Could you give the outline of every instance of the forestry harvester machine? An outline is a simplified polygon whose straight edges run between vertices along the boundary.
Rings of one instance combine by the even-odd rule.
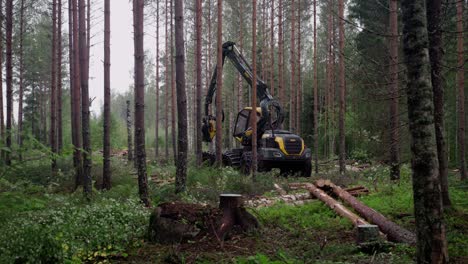
[[[281,130],[283,120],[284,120],[283,110],[279,102],[275,100],[269,92],[267,84],[259,78],[253,80],[253,72],[249,64],[236,47],[235,42],[225,42],[222,47],[223,51],[222,56],[223,67],[227,57],[251,87],[253,82],[256,81],[257,91],[257,95],[260,105],[253,111],[252,107],[245,107],[238,113],[234,127],[233,136],[243,147],[228,150],[223,153],[223,165],[239,168],[246,174],[250,173],[250,169],[252,158],[252,136],[253,132],[250,126],[249,127],[251,114],[257,114],[257,129],[258,171],[269,171],[273,168],[279,168],[282,174],[295,173],[299,172],[303,176],[309,177],[311,173],[311,150],[305,146],[304,140],[299,136],[285,130]],[[205,100],[205,114],[202,127],[203,139],[204,142],[211,142],[216,134],[216,118],[210,114],[210,109],[217,86],[217,71],[215,67],[207,93]],[[213,153],[203,152],[203,159],[214,163],[215,157]]]

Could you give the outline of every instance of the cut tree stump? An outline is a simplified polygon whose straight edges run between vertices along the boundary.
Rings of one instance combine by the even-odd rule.
[[[387,235],[388,239],[393,242],[398,242],[412,244],[416,244],[416,238],[415,234],[409,231],[393,222],[389,220],[384,216],[375,210],[367,206],[347,192],[340,187],[335,185],[331,181],[327,180],[319,180],[315,183],[318,187],[331,189],[333,193],[348,204],[362,216],[369,221],[379,226],[380,230]]]
[[[359,244],[365,243],[374,242],[379,240],[379,229],[377,225],[358,225],[356,230],[357,234],[356,237],[358,245]]]
[[[238,226],[244,231],[251,231],[259,227],[259,223],[257,219],[252,215],[243,207],[243,203],[242,196],[238,194],[221,194],[219,208],[222,212],[222,216],[220,224],[216,232],[218,239],[224,240],[233,227]]]

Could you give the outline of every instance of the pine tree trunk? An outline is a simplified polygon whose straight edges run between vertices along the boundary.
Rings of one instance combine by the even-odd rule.
[[[390,109],[390,130],[391,135],[390,144],[390,176],[391,180],[400,180],[400,169],[399,146],[399,112],[398,108],[399,104],[398,79],[398,48],[399,44],[398,35],[398,0],[390,0],[390,40],[389,38],[390,54],[389,70],[390,78],[390,92],[391,96]]]
[[[147,207],[149,207],[150,203],[148,195],[148,190],[146,166],[145,135],[144,109],[145,105],[144,100],[145,85],[144,70],[144,0],[133,0],[133,7],[134,33],[134,65],[135,71],[134,80],[135,78],[134,93],[135,120],[134,124],[135,136],[136,161],[137,165],[139,194],[141,202]]]
[[[441,0],[427,0],[426,5],[429,40],[429,52],[431,67],[431,78],[434,97],[434,114],[435,130],[437,146],[437,155],[439,163],[439,176],[441,185],[442,199],[444,207],[450,207],[451,203],[449,195],[448,184],[448,166],[446,144],[444,132],[445,127],[444,120],[444,88],[442,85],[443,78],[441,69],[442,57],[443,53],[441,23]]]
[[[51,90],[50,99],[50,122],[49,143],[53,154],[57,154],[57,140],[56,129],[57,113],[56,102],[57,98],[56,91],[56,87],[57,81],[56,77],[57,63],[56,59],[57,51],[57,0],[53,0],[52,5],[52,45],[51,55],[52,59],[51,64],[51,71],[50,92]],[[58,170],[57,165],[56,158],[52,156],[52,174],[55,176]]]
[[[222,166],[222,114],[222,92],[223,82],[222,75],[223,77],[222,70],[222,24],[222,0],[218,0],[217,3],[217,56],[217,62],[216,69],[217,73],[216,92],[216,102],[215,100],[216,108],[216,162],[218,166]]]
[[[275,27],[274,20],[274,0],[271,0],[271,8],[270,13],[271,11],[270,18],[270,62],[269,60],[270,66],[270,88],[272,96],[276,95],[275,94],[274,78],[275,66],[274,53],[275,55],[274,48],[275,44],[274,33],[274,25]]]
[[[202,49],[202,0],[196,0],[196,19],[195,23],[196,29],[196,50],[195,59],[196,81],[196,124],[195,128],[196,132],[196,146],[195,150],[196,156],[196,162],[197,166],[201,166],[202,162],[202,137],[201,133],[202,115],[202,106],[201,102],[202,94],[202,57],[201,53]]]
[[[103,175],[102,188],[110,191],[111,185],[111,162],[110,158],[111,150],[110,134],[111,126],[111,98],[110,75],[110,0],[105,0],[104,3],[104,116],[103,139]]]
[[[0,143],[3,143],[5,136],[4,131],[5,133],[4,120],[4,115],[3,94],[3,27],[0,27]],[[0,1],[0,25],[3,25],[3,1]],[[0,161],[2,161],[5,154],[5,152],[4,151],[0,151]]]
[[[85,196],[89,199],[92,191],[91,162],[91,152],[90,131],[89,90],[88,83],[89,79],[88,75],[89,71],[89,64],[88,60],[89,56],[88,50],[86,20],[86,15],[85,0],[79,0],[79,24],[80,36],[79,41],[81,76],[81,89],[82,133],[83,153],[82,151],[83,159],[83,186]]]
[[[296,97],[296,91],[297,87],[296,80],[296,54],[295,40],[296,36],[295,32],[296,28],[295,24],[296,16],[295,0],[291,0],[291,11],[290,9],[291,17],[291,33],[290,40],[291,38],[290,51],[290,66],[291,68],[290,85],[289,94],[290,92],[289,111],[289,128],[291,131],[295,131],[297,127],[296,126],[296,120],[295,122],[296,113],[295,109],[297,102],[295,102],[297,98]]]
[[[6,0],[6,22],[5,26],[6,30],[6,90],[6,102],[7,106],[6,123],[5,140],[7,148],[11,149],[12,145],[12,136],[11,132],[12,128],[13,108],[13,85],[12,54],[12,42],[13,20],[13,0]],[[7,151],[5,154],[5,161],[6,165],[11,165],[11,153]]]
[[[170,23],[169,16],[169,1],[167,0],[165,2],[165,52],[166,60],[165,71],[166,69],[165,76],[165,157],[166,163],[169,159],[169,135],[168,131],[169,127],[169,113],[170,83],[169,85],[170,79],[170,68],[169,70],[170,64],[169,37],[168,24]]]
[[[70,111],[71,117],[70,115],[71,125],[71,135],[72,145],[75,146],[76,144],[76,130],[75,125],[73,121],[74,115],[74,99],[73,101],[74,82],[73,78],[74,74],[74,68],[73,64],[74,64],[73,58],[74,54],[73,39],[73,8],[72,1],[68,0],[68,38],[69,60],[69,76],[70,98]],[[76,163],[75,159],[73,159],[74,169],[78,166]]]
[[[156,103],[155,124],[155,160],[158,160],[159,156],[159,124],[160,114],[159,110],[160,106],[160,88],[159,84],[160,80],[159,65],[160,60],[159,53],[159,18],[160,20],[159,13],[159,2],[157,2],[156,13],[156,74],[155,72],[156,80],[156,89],[155,93],[156,97]]]
[[[57,113],[57,150],[59,154],[63,147],[63,142],[62,109],[62,0],[57,0],[57,59],[57,73],[56,77],[57,85],[57,97],[56,101]]]
[[[339,136],[340,140],[339,145],[339,158],[340,172],[343,176],[346,172],[346,156],[345,133],[345,124],[346,100],[345,71],[344,50],[345,46],[344,41],[345,41],[344,22],[344,0],[339,0],[338,4],[339,14],[339,69],[340,99],[339,122]]]
[[[81,126],[81,81],[80,55],[79,44],[79,28],[78,11],[77,0],[72,0],[73,33],[73,95],[71,100],[73,100],[73,116],[72,120],[75,131],[74,155],[75,177],[75,188],[76,188],[84,183],[83,175],[83,166],[81,150],[82,149]]]
[[[313,119],[314,125],[314,151],[315,169],[315,173],[318,174],[318,140],[318,101],[319,103],[318,96],[318,75],[317,66],[318,68],[317,59],[317,31],[316,22],[317,0],[314,0],[313,23],[314,36],[313,37],[314,49],[313,53],[314,81],[314,92],[313,90],[314,96],[314,115]]]
[[[243,3],[240,1],[238,1],[239,5],[239,48],[240,52],[243,52],[243,22],[244,24],[243,17]],[[242,111],[244,104],[244,93],[243,89],[242,76],[239,74],[237,75],[238,79],[238,111]]]
[[[18,134],[17,141],[20,148],[22,145],[22,140],[23,134],[22,136],[23,126],[23,96],[24,90],[23,83],[24,63],[23,52],[24,30],[24,0],[21,0],[20,13],[20,28],[19,61],[20,66],[19,67],[19,87],[18,110]]]
[[[428,37],[426,25],[425,0],[406,0],[401,2],[403,27],[403,45],[407,68],[407,85],[409,128],[412,141],[411,145],[412,155],[413,185],[414,206],[416,223],[417,243],[416,259],[418,263],[448,263],[448,257],[446,236],[443,216],[442,203],[438,173],[438,164],[436,153],[432,93],[429,70],[427,66],[429,62],[428,53]]]
[[[457,71],[458,101],[458,136],[459,158],[459,166],[460,176],[461,180],[466,180],[467,178],[466,160],[465,149],[466,149],[465,142],[465,119],[466,119],[464,107],[465,103],[465,96],[464,91],[465,87],[464,80],[464,67],[465,63],[464,56],[464,38],[463,17],[463,13],[464,1],[457,1],[457,50],[458,56]]]
[[[127,144],[128,148],[127,153],[127,160],[130,162],[134,161],[134,159],[133,152],[134,154],[133,148],[133,144],[132,127],[131,110],[130,106],[130,102],[128,99],[126,102],[127,107],[126,110],[126,116],[127,136]]]
[[[175,186],[176,193],[183,192],[186,190],[187,167],[188,143],[187,118],[187,100],[185,88],[185,61],[184,38],[184,31],[183,0],[175,0],[175,27],[176,65],[176,76],[177,100],[178,126],[178,140],[177,145],[178,149],[176,167],[176,188]]]
[[[252,3],[253,7],[252,20],[252,69],[253,75],[252,80],[251,104],[252,110],[250,114],[250,126],[252,129],[252,154],[251,167],[253,180],[255,181],[257,172],[257,115],[256,113],[257,105],[257,56],[256,51],[257,41],[257,30],[256,26],[257,22],[257,1],[253,0]]]
[[[172,144],[174,163],[177,167],[177,146],[176,135],[177,137],[176,128],[176,110],[177,112],[176,105],[176,84],[175,80],[174,49],[174,28],[173,24],[174,8],[174,0],[170,0],[170,39],[171,73],[171,132]]]
[[[301,0],[298,0],[297,17],[298,26],[297,27],[297,73],[296,96],[296,118],[295,116],[296,124],[296,128],[297,134],[301,134],[301,122],[302,100],[302,90],[301,69],[302,71],[301,64]]]
[[[281,105],[285,106],[286,104],[285,100],[284,81],[284,50],[283,43],[284,45],[283,34],[283,0],[279,0],[278,22],[278,50],[279,48],[278,57],[278,74],[279,79],[278,88],[279,100],[281,104]]]

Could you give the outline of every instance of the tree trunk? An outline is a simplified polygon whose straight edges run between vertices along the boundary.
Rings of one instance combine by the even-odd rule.
[[[160,20],[159,13],[159,1],[157,1],[156,4],[157,5],[156,10],[156,74],[155,72],[156,78],[156,89],[155,93],[156,97],[156,103],[155,124],[155,160],[158,160],[159,156],[159,124],[160,114],[159,110],[160,100],[160,89],[159,82],[160,82],[159,63],[160,59],[159,54],[159,18]]]
[[[3,27],[0,27],[0,80],[0,143],[4,143],[5,136],[4,131],[5,133],[4,120],[4,115],[3,94],[3,67],[2,69],[3,61]],[[3,1],[0,1],[0,25],[3,25]],[[0,161],[2,161],[5,154],[5,151],[0,151]]]
[[[128,99],[126,102],[127,107],[126,110],[126,116],[127,136],[127,144],[128,148],[127,152],[127,159],[130,163],[131,162],[134,160],[133,153],[133,145],[132,126],[131,111],[130,106],[130,102]]]
[[[144,0],[133,0],[133,7],[134,31],[134,66],[135,70],[134,79],[135,82],[134,87],[134,96],[135,118],[134,127],[135,131],[136,153],[136,159],[138,175],[138,183],[140,200],[145,206],[149,207],[150,203],[148,195],[148,190],[146,166],[145,137],[144,106],[145,79],[144,76]]]
[[[390,144],[390,176],[391,180],[400,180],[400,169],[399,146],[399,112],[398,108],[399,104],[398,79],[398,49],[399,45],[398,34],[398,0],[390,0],[390,35],[389,39],[390,53],[389,71],[390,77],[390,92],[391,96],[390,109],[390,130],[391,135]]]
[[[73,95],[72,99],[74,103],[73,104],[73,116],[72,120],[75,130],[74,156],[75,174],[75,188],[83,184],[83,166],[81,150],[82,149],[81,126],[81,75],[80,60],[79,37],[79,26],[78,13],[77,0],[72,0],[73,31]]]
[[[251,167],[253,180],[255,181],[256,177],[257,169],[257,116],[256,112],[257,106],[257,62],[256,53],[257,39],[256,41],[257,33],[257,27],[256,29],[257,19],[256,17],[257,13],[257,1],[253,0],[252,30],[252,69],[253,75],[252,80],[251,104],[252,110],[250,116],[250,125],[252,129],[252,146]]]
[[[6,94],[7,111],[6,120],[6,129],[5,133],[6,137],[6,147],[11,150],[12,145],[11,132],[12,128],[13,108],[13,82],[12,59],[12,42],[13,20],[13,0],[6,0],[6,26],[5,24],[6,32]],[[11,153],[7,151],[5,153],[5,161],[6,165],[11,165]]]
[[[284,49],[283,44],[284,46],[283,31],[283,0],[279,0],[278,22],[278,50],[279,48],[278,57],[278,72],[279,78],[278,89],[279,99],[280,103],[284,106],[286,105],[285,99],[284,84]]]
[[[302,71],[301,64],[301,0],[298,0],[297,17],[297,73],[296,96],[296,118],[295,116],[296,124],[296,128],[297,134],[301,134],[301,122],[302,100],[302,90],[301,69]]]
[[[395,242],[400,242],[404,243],[413,244],[416,242],[416,238],[413,233],[399,226],[393,222],[389,220],[384,216],[378,212],[362,203],[358,199],[351,195],[348,191],[344,190],[340,187],[328,181],[319,180],[315,185],[320,188],[331,188],[336,195],[341,199],[347,203],[359,214],[372,223],[378,225],[381,231],[388,236],[388,239]]]
[[[269,63],[270,65],[270,88],[272,96],[276,95],[275,94],[274,78],[275,66],[274,53],[275,55],[274,48],[275,44],[274,33],[274,25],[275,27],[274,20],[274,0],[271,0],[271,6],[270,13],[271,11],[270,18],[270,59]]]
[[[71,135],[72,145],[75,146],[76,144],[76,130],[75,125],[73,121],[74,115],[74,98],[73,94],[74,88],[74,82],[73,78],[74,74],[74,62],[73,58],[74,54],[73,35],[73,10],[74,8],[71,0],[68,0],[68,28],[69,34],[68,32],[69,65],[69,71],[70,103],[70,111],[71,117],[70,115],[71,125]],[[73,159],[74,169],[78,166],[75,159]]]
[[[20,36],[19,43],[20,41],[19,48],[19,88],[18,111],[18,135],[17,139],[18,145],[21,149],[22,145],[23,117],[23,94],[24,90],[23,83],[24,63],[23,52],[24,30],[24,0],[21,0],[20,13]]]
[[[238,1],[239,5],[239,48],[240,52],[243,52],[243,25],[244,21],[243,20],[243,3],[240,1]],[[243,79],[241,75],[237,73],[238,81],[238,111],[242,110],[244,106],[244,95],[242,79]]]
[[[80,56],[81,78],[81,87],[82,121],[83,157],[83,184],[85,196],[89,199],[92,191],[91,162],[91,151],[90,132],[89,89],[88,84],[89,78],[88,74],[89,72],[89,64],[88,59],[89,57],[87,39],[86,16],[85,17],[86,9],[84,0],[79,0],[79,27],[80,33],[79,44]]]
[[[178,140],[177,145],[178,149],[176,164],[176,185],[175,189],[176,193],[183,192],[186,190],[187,167],[188,143],[187,118],[187,101],[185,87],[185,66],[184,33],[183,0],[175,0],[175,34],[176,58],[177,100],[178,126]]]
[[[464,56],[464,38],[463,17],[463,13],[464,1],[459,0],[461,1],[457,1],[457,50],[458,56],[457,71],[458,99],[458,136],[459,158],[459,166],[460,176],[461,180],[466,180],[467,178],[466,162],[465,151],[465,118],[466,118],[464,109],[465,101],[464,88],[465,90],[464,77],[464,67],[465,63]]]
[[[316,29],[317,31],[316,22],[317,22],[316,17],[317,5],[316,0],[314,0],[313,23],[314,36],[313,37],[314,48],[313,52],[314,82],[314,88],[313,92],[314,98],[314,114],[313,118],[314,126],[313,124],[314,130],[314,150],[315,170],[316,175],[318,172],[318,116],[318,75],[317,66],[318,68],[317,59],[317,34]]]
[[[171,129],[172,147],[173,151],[174,165],[177,166],[177,156],[176,125],[176,84],[175,80],[174,49],[174,28],[173,24],[174,8],[174,0],[170,0],[170,43],[171,77]]]
[[[412,155],[413,185],[414,206],[416,223],[417,241],[416,259],[418,263],[444,263],[448,262],[447,244],[443,216],[442,203],[438,173],[438,163],[436,155],[432,93],[429,70],[427,66],[429,62],[428,53],[428,37],[426,24],[425,1],[421,0],[401,1],[403,17],[403,45],[407,68],[408,83],[407,88],[409,125],[412,141],[411,145]]]
[[[222,75],[222,62],[223,64],[222,55],[222,9],[222,0],[218,0],[217,3],[217,38],[217,62],[216,69],[217,73],[216,90],[216,102],[215,100],[216,108],[216,162],[218,166],[222,166],[222,114],[222,88],[223,82]]]
[[[57,59],[57,71],[56,75],[57,87],[56,93],[57,92],[56,106],[57,112],[57,151],[60,153],[63,147],[63,141],[62,112],[62,0],[57,0]]]
[[[339,158],[340,172],[343,176],[346,172],[346,156],[345,133],[345,126],[346,98],[345,65],[344,51],[345,46],[344,41],[345,41],[344,22],[344,0],[339,0],[338,4],[339,14],[339,68],[340,98],[339,123],[339,136],[340,140],[339,147]]]
[[[52,59],[51,64],[51,71],[50,92],[51,90],[50,99],[50,126],[49,141],[52,153],[57,155],[57,142],[56,127],[57,116],[56,99],[57,101],[56,88],[57,81],[56,77],[57,63],[56,59],[57,51],[57,0],[53,0],[52,5],[52,46],[51,55]],[[57,173],[58,168],[57,167],[56,157],[54,155],[52,158],[52,174],[55,176]]]
[[[166,60],[165,71],[166,69],[165,76],[165,160],[168,161],[169,159],[169,135],[168,131],[169,127],[169,102],[170,86],[169,81],[170,83],[170,68],[169,70],[170,64],[169,37],[168,24],[170,23],[169,16],[169,1],[167,0],[165,2],[165,52]]]
[[[110,0],[105,0],[104,3],[104,124],[103,131],[104,129],[103,138],[103,175],[102,188],[105,189],[110,190],[111,186],[111,162],[110,158],[111,148],[110,136],[111,124],[111,98],[110,75],[110,8]]]
[[[291,11],[290,9],[291,17],[291,35],[290,40],[291,38],[290,51],[290,64],[291,70],[290,85],[289,94],[290,92],[289,113],[289,130],[294,131],[296,130],[295,108],[297,103],[296,100],[296,71],[295,66],[296,68],[296,57],[295,52],[296,54],[295,40],[296,36],[295,31],[295,25],[296,15],[295,0],[291,0]]]
[[[198,167],[202,165],[202,137],[201,133],[202,115],[202,106],[201,102],[202,94],[202,57],[201,53],[202,49],[202,0],[196,0],[196,50],[195,59],[196,81],[196,125],[194,129],[196,130],[196,163]]]
[[[427,0],[426,5],[429,40],[429,52],[431,67],[431,78],[433,91],[435,132],[437,145],[437,154],[439,165],[439,176],[441,185],[442,199],[444,207],[450,207],[451,205],[448,188],[448,166],[446,144],[444,132],[445,127],[444,120],[444,88],[442,85],[442,78],[441,65],[443,53],[441,23],[441,0]]]

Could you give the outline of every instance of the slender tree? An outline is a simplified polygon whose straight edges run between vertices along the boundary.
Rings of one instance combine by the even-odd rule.
[[[296,28],[296,13],[295,0],[291,0],[290,14],[291,16],[291,25],[290,60],[291,73],[290,80],[290,87],[289,91],[290,95],[289,108],[289,129],[294,131],[297,127],[296,126],[296,103],[297,105],[296,98],[296,90],[298,89],[296,81],[296,46],[295,48],[296,42],[296,32],[295,34]]]
[[[160,88],[159,84],[160,80],[159,65],[160,60],[159,53],[159,1],[156,1],[156,74],[155,72],[156,80],[156,92],[155,90],[156,99],[155,132],[155,159],[157,160],[159,157],[159,121],[160,117],[159,113],[160,95]]]
[[[403,27],[403,46],[407,68],[407,74],[408,82],[407,87],[409,127],[412,141],[411,146],[412,155],[413,187],[414,205],[416,224],[417,244],[416,257],[418,263],[448,263],[448,257],[445,227],[443,221],[442,203],[438,173],[438,165],[436,151],[432,94],[432,90],[428,65],[429,61],[428,54],[428,35],[426,25],[425,0],[404,0],[401,2]]]
[[[278,73],[279,77],[278,88],[279,100],[282,105],[286,105],[285,97],[284,84],[284,48],[283,27],[283,0],[279,0],[278,23],[278,50],[279,48],[278,57]]]
[[[3,66],[2,68],[3,62],[3,26],[0,26],[0,142],[3,142],[4,138],[4,129],[5,131],[4,122],[4,118],[3,91]],[[3,1],[0,1],[0,25],[3,25]],[[6,152],[2,151],[0,153],[0,157],[3,158],[3,157],[5,153]]]
[[[216,69],[217,73],[216,88],[216,102],[215,100],[216,108],[216,161],[219,167],[222,165],[222,114],[222,90],[223,86],[222,71],[222,66],[223,62],[222,55],[222,20],[222,0],[217,0],[217,13],[218,11],[217,20],[217,62]]]
[[[111,122],[111,98],[110,75],[110,8],[110,0],[105,0],[104,3],[104,118],[103,131],[104,129],[103,138],[103,175],[102,188],[109,190],[111,187],[111,162],[110,158],[111,148],[110,136]]]
[[[390,27],[389,42],[390,58],[389,67],[390,83],[389,85],[391,97],[390,108],[390,130],[391,135],[390,142],[390,178],[397,181],[400,177],[400,169],[399,146],[399,121],[398,117],[399,115],[398,106],[399,102],[398,81],[398,9],[398,0],[390,0],[390,10],[389,23]]]
[[[73,60],[74,51],[73,42],[73,8],[72,1],[68,0],[68,34],[69,64],[69,71],[70,79],[69,77],[70,84],[69,82],[70,90],[70,103],[71,125],[72,145],[76,146],[76,130],[75,125],[73,121],[74,115],[74,102],[73,98],[74,84],[73,77],[74,73]],[[77,165],[75,163],[75,158],[74,161],[74,166],[76,169]]]
[[[6,32],[6,80],[6,101],[7,105],[6,124],[6,129],[5,133],[6,137],[6,147],[11,149],[12,145],[11,132],[12,128],[13,108],[13,81],[12,77],[13,73],[12,68],[12,42],[13,20],[13,0],[6,0],[6,22],[5,26]],[[7,151],[5,154],[5,161],[6,165],[11,165],[11,153]]]
[[[313,5],[314,5],[313,18],[313,43],[314,47],[313,52],[314,82],[314,88],[313,92],[314,96],[314,115],[313,119],[314,125],[314,151],[315,169],[315,173],[318,173],[318,116],[318,75],[317,66],[318,68],[317,59],[317,31],[316,22],[317,0],[314,0]]]
[[[446,144],[444,132],[445,128],[444,119],[444,88],[442,84],[442,76],[441,67],[443,51],[442,46],[441,15],[441,0],[427,0],[426,5],[429,40],[429,54],[431,66],[431,78],[433,91],[434,109],[434,118],[437,147],[437,154],[439,165],[439,176],[441,185],[442,199],[444,207],[450,207],[451,205],[448,188],[448,166]]]
[[[169,16],[169,9],[168,0],[166,0],[165,3],[165,54],[166,58],[165,67],[165,119],[165,156],[166,162],[169,158],[169,139],[168,135],[169,123],[169,102],[170,86],[169,81],[170,83],[170,68],[169,70],[170,64],[169,37],[168,24],[170,23]]]
[[[134,67],[135,69],[134,80],[135,78],[134,93],[135,120],[134,124],[136,143],[135,147],[136,149],[136,159],[138,175],[139,196],[143,204],[148,207],[150,206],[150,201],[148,195],[148,190],[146,166],[145,136],[144,115],[144,93],[145,89],[144,66],[144,0],[133,0],[134,40]]]
[[[201,133],[202,115],[202,106],[201,102],[202,92],[202,53],[201,55],[202,47],[202,0],[196,0],[196,17],[195,21],[196,33],[196,52],[195,56],[196,84],[196,140],[196,163],[199,167],[202,163],[202,137]]]
[[[257,36],[257,0],[252,1],[253,8],[252,17],[252,68],[253,76],[251,98],[251,104],[252,110],[250,116],[250,126],[252,129],[252,156],[251,167],[253,180],[255,180],[257,171],[257,154],[258,156],[257,149],[257,111],[256,113],[257,105],[257,60],[256,56]]]
[[[175,34],[176,62],[177,96],[178,130],[178,137],[177,148],[178,146],[176,173],[176,193],[183,192],[186,188],[188,143],[187,126],[187,101],[185,87],[185,63],[184,40],[184,27],[183,4],[183,0],[175,0]]]
[[[177,139],[176,126],[176,111],[177,113],[176,104],[176,88],[175,71],[174,48],[174,26],[173,22],[174,12],[174,0],[170,0],[170,56],[171,78],[171,132],[172,144],[174,163],[177,167],[177,142],[176,137]]]
[[[57,81],[56,77],[57,63],[56,59],[57,51],[57,0],[53,0],[52,5],[52,48],[51,53],[52,57],[51,68],[50,95],[50,120],[49,143],[53,154],[57,154],[57,143],[56,132],[57,116],[56,99],[57,101],[56,88]],[[52,173],[55,174],[57,173],[57,164],[56,159],[54,156],[52,159]]]
[[[338,4],[339,20],[339,78],[340,90],[340,99],[339,122],[339,135],[340,139],[339,148],[339,157],[340,173],[345,175],[346,169],[346,156],[345,133],[345,127],[346,97],[345,74],[345,65],[344,50],[345,46],[344,41],[345,41],[344,22],[344,0],[339,0]]]
[[[275,92],[274,79],[275,68],[274,57],[275,52],[274,51],[275,42],[274,35],[274,0],[271,0],[270,7],[270,34],[270,62],[269,60],[270,66],[270,84],[272,96],[274,96]]]
[[[62,109],[62,0],[57,0],[57,59],[57,63],[56,68],[57,66],[56,77],[57,85],[56,89],[57,95],[56,103],[57,113],[57,152],[61,152],[63,145],[63,135],[62,114],[63,110]]]
[[[131,162],[134,160],[133,153],[133,144],[132,127],[131,110],[130,106],[130,102],[128,99],[126,102],[126,116],[127,136],[127,144],[128,148],[127,159],[130,163]]]
[[[301,123],[302,101],[302,86],[301,73],[302,69],[301,62],[301,0],[298,0],[297,17],[297,61],[296,63],[297,67],[297,71],[296,94],[296,102],[295,106],[296,106],[295,112],[296,116],[295,117],[296,125],[295,123],[296,130],[298,134],[301,134]]]
[[[461,1],[457,1],[457,51],[458,55],[457,70],[458,102],[458,138],[459,160],[459,166],[460,176],[462,180],[466,180],[468,175],[467,174],[466,166],[465,147],[465,111],[464,107],[465,103],[465,96],[464,92],[465,88],[464,73],[464,67],[465,63],[464,54],[464,38],[463,17],[464,1],[459,0]]]
[[[18,135],[17,139],[19,147],[23,146],[22,145],[22,140],[23,120],[23,105],[24,83],[24,60],[23,56],[24,50],[23,52],[24,32],[24,0],[21,0],[20,7],[20,26],[19,49],[19,87],[18,110]]]
[[[91,151],[90,132],[89,89],[88,85],[89,77],[88,75],[89,71],[89,65],[88,58],[89,60],[88,37],[88,33],[86,25],[86,11],[85,0],[79,0],[79,38],[79,58],[81,70],[80,69],[81,85],[81,109],[82,113],[81,117],[82,121],[82,137],[83,153],[82,151],[83,159],[83,186],[85,196],[89,199],[92,191],[91,162]]]

